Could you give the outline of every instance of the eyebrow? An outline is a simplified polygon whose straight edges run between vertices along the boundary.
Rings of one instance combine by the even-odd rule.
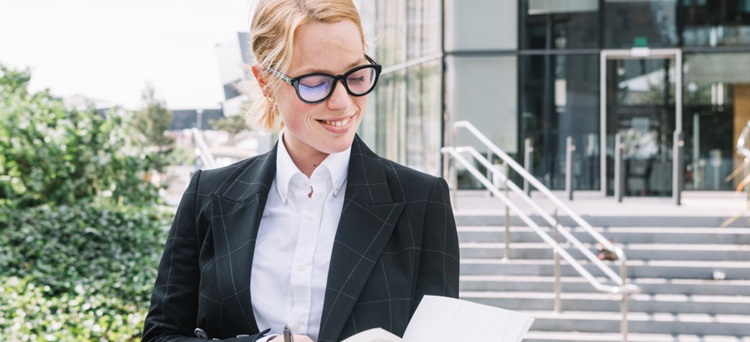
[[[298,71],[296,76],[290,76],[292,78],[307,74],[314,73],[323,73],[333,75],[340,75],[337,73],[331,72],[318,69],[303,68]],[[363,55],[361,60],[359,60],[348,65],[345,69],[341,74],[345,73],[350,70],[356,67],[370,64],[366,57]]]

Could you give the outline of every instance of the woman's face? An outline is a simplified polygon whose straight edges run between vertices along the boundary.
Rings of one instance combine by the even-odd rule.
[[[366,107],[367,96],[355,97],[348,94],[342,83],[338,81],[330,97],[321,103],[308,104],[298,98],[294,87],[280,81],[272,93],[285,127],[284,143],[295,163],[310,161],[319,162],[329,154],[344,151],[350,146],[360,123]],[[353,22],[347,20],[334,23],[321,23],[317,22],[301,25],[296,31],[290,69],[281,71],[292,78],[308,73],[319,72],[335,75],[343,74],[355,67],[369,63],[364,56],[364,48],[358,28]]]

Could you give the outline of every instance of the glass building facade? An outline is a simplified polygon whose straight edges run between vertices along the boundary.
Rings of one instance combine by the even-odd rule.
[[[361,128],[362,137],[382,155],[431,174],[441,174],[439,147],[450,142],[449,125],[457,120],[469,120],[497,145],[521,162],[527,138],[533,146],[533,174],[551,189],[564,189],[566,138],[571,137],[575,143],[573,178],[575,190],[613,190],[614,137],[617,132],[622,136],[626,196],[671,196],[673,176],[680,175],[684,190],[732,190],[738,185],[724,180],[742,161],[735,153],[736,139],[750,118],[750,0],[529,0],[507,1],[485,0],[396,0],[390,1],[359,1],[376,60],[385,65],[385,71],[369,104],[368,114]],[[675,134],[682,139],[681,165],[674,162]],[[457,144],[476,144],[470,137],[458,135]],[[475,185],[471,181],[460,183],[467,188]]]
[[[484,0],[379,0],[359,2],[375,59],[386,66],[361,129],[362,137],[382,155],[431,174],[441,174],[440,147],[450,139],[450,123],[468,119],[502,149],[521,162],[527,138],[533,148],[533,174],[551,189],[564,189],[566,138],[574,140],[573,188],[613,192],[614,134],[622,135],[626,196],[671,196],[674,175],[682,178],[684,190],[732,190],[738,183],[724,180],[743,161],[735,154],[736,139],[750,118],[750,0],[530,0],[508,1]],[[676,144],[682,147],[682,165],[673,161]],[[458,136],[458,144],[472,143],[469,137]],[[461,186],[470,187],[476,185],[465,181]]]
[[[384,68],[375,91],[369,98],[368,109],[360,129],[361,137],[380,155],[429,173],[439,175],[441,156],[443,115],[442,108],[443,95],[442,24],[442,3],[438,0],[405,0],[371,1],[360,0],[359,5],[369,43],[369,51]]]
[[[518,2],[519,70],[518,146],[522,149],[524,139],[531,138],[534,146],[534,174],[553,189],[562,189],[564,185],[565,138],[572,136],[576,144],[574,177],[575,189],[611,190],[613,186],[614,135],[619,132],[623,138],[625,195],[671,196],[673,178],[676,173],[683,179],[682,188],[688,190],[733,190],[736,184],[724,180],[741,161],[734,151],[738,135],[750,117],[750,91],[750,0],[709,1],[705,0],[572,0],[568,1],[524,0]],[[681,132],[683,139],[682,167],[674,170],[673,151],[675,144],[674,135]]]

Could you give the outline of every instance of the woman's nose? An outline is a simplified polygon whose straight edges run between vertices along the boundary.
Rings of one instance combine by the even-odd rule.
[[[336,84],[333,92],[330,97],[327,101],[327,106],[332,109],[340,109],[348,107],[351,104],[352,100],[343,83],[343,81],[336,81],[340,84]]]

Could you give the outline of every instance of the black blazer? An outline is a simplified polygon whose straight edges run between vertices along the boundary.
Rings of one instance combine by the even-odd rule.
[[[418,172],[377,156],[356,136],[352,146],[344,204],[332,252],[318,342],[335,342],[372,327],[381,327],[401,336],[422,296],[426,294],[458,297],[459,257],[457,234],[446,182],[442,179]],[[144,327],[143,341],[178,340],[194,339],[196,327],[204,330],[209,338],[254,341],[265,333],[259,331],[252,309],[250,281],[252,261],[260,221],[276,170],[276,148],[269,152],[223,168],[196,172],[178,207],[164,250]]]

